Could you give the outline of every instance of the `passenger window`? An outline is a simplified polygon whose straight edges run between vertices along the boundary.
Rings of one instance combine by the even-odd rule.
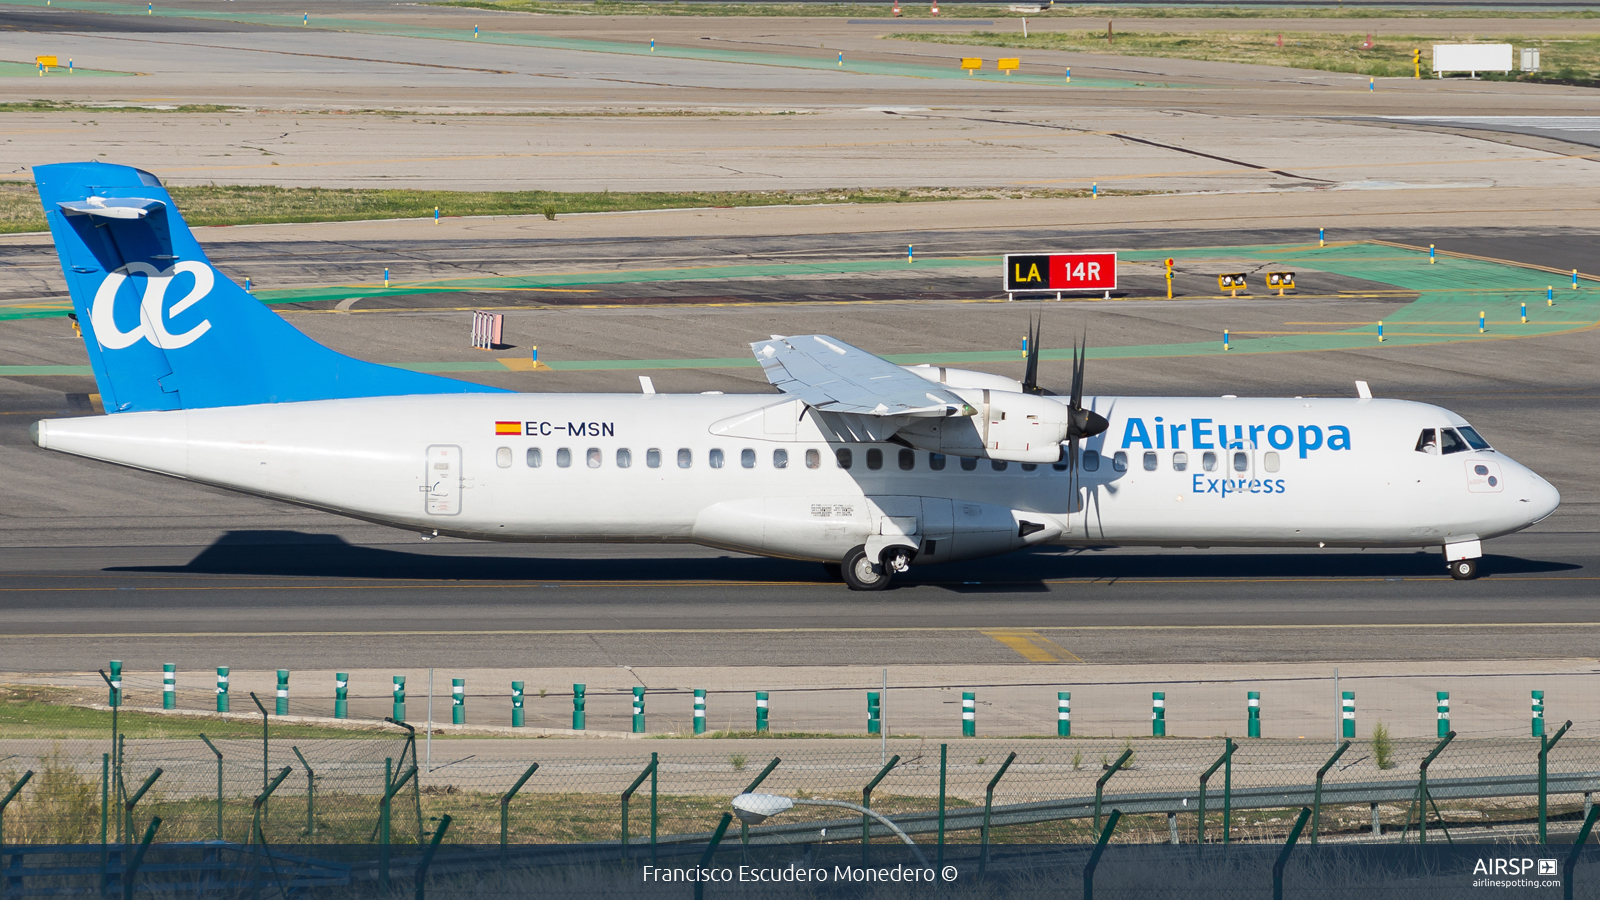
[[[570,467],[571,463],[571,454],[569,448],[559,448],[556,454],[556,461],[558,466],[563,468]]]
[[[976,471],[978,464],[978,459],[974,457],[960,457],[960,468],[965,471]]]
[[[626,448],[619,448],[616,452],[616,465],[620,468],[627,468],[631,466],[631,451]]]
[[[1485,450],[1492,449],[1490,445],[1470,425],[1459,428],[1460,434],[1474,450]]]
[[[724,463],[724,452],[719,448],[714,448],[708,452],[708,465],[712,468],[717,469],[723,467]]]
[[[840,448],[836,450],[836,461],[839,468],[848,470],[853,466],[853,453],[847,448]]]
[[[1188,464],[1186,452],[1173,452],[1172,461],[1172,466],[1175,471],[1186,471]]]
[[[1263,457],[1263,466],[1265,470],[1270,473],[1275,473],[1279,471],[1280,465],[1280,458],[1278,453],[1273,451],[1267,451]]]
[[[646,465],[651,468],[659,468],[661,464],[661,451],[657,448],[649,448],[646,453]]]
[[[526,465],[531,468],[536,468],[541,466],[542,462],[542,454],[540,448],[534,447],[529,447],[526,452]]]
[[[1067,462],[1063,461],[1052,464],[1052,469],[1057,472],[1068,471],[1069,465]]]
[[[812,469],[820,468],[820,452],[815,449],[807,449],[805,457],[806,463],[806,467]]]
[[[1153,451],[1146,451],[1143,455],[1143,468],[1147,471],[1155,471],[1158,467],[1158,455]]]
[[[1438,454],[1438,449],[1435,429],[1422,429],[1414,449],[1418,452],[1433,454]]]
[[[1467,451],[1468,447],[1454,429],[1440,429],[1440,438],[1441,450],[1443,454],[1450,454]]]
[[[898,454],[898,462],[899,468],[903,471],[909,471],[914,469],[916,454],[914,450],[910,449],[901,449]]]
[[[1020,466],[1024,472],[1034,472],[1037,468],[1037,464],[1029,463],[1021,463]]]
[[[1127,471],[1127,455],[1125,451],[1117,451],[1114,455],[1112,460],[1113,470],[1119,472],[1123,472]]]
[[[586,455],[586,463],[589,468],[600,468],[602,463],[602,451],[598,448],[588,448]]]
[[[1202,461],[1202,467],[1204,471],[1211,472],[1216,471],[1218,462],[1216,452],[1207,451],[1203,454]]]
[[[1004,471],[1008,468],[1008,461],[1002,460],[990,460],[992,470],[997,472]]]
[[[677,463],[679,468],[684,469],[689,469],[692,465],[692,451],[687,448],[682,448],[677,453]]]
[[[1094,472],[1098,470],[1100,466],[1100,454],[1094,450],[1083,450],[1080,458],[1084,470],[1088,472]]]
[[[496,450],[496,465],[502,468],[509,468],[512,462],[512,452],[510,447],[501,447]]]
[[[930,469],[934,471],[941,471],[945,468],[946,462],[946,456],[942,454],[930,452],[928,456],[928,464]]]
[[[866,464],[869,470],[877,471],[881,469],[883,465],[883,455],[881,449],[875,448],[868,448],[866,455]]]
[[[788,462],[788,452],[784,449],[777,449],[773,451],[773,467],[779,469],[786,469]]]
[[[755,468],[757,455],[755,451],[749,448],[741,450],[741,462],[742,468]]]
[[[1235,452],[1233,456],[1233,467],[1236,472],[1247,472],[1249,468],[1249,461],[1248,454],[1244,452]]]

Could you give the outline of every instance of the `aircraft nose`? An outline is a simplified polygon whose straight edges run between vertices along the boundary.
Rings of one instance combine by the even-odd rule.
[[[1560,505],[1560,495],[1557,489],[1541,477],[1529,471],[1528,488],[1525,494],[1526,505],[1532,508],[1528,510],[1530,524],[1541,521],[1551,515]]]

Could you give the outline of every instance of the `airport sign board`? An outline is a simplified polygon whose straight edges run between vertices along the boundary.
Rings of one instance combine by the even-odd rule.
[[[1004,255],[1004,290],[1008,293],[1035,291],[1108,291],[1118,289],[1117,256],[1116,252],[1094,252],[1089,253],[1033,254],[1008,254]]]

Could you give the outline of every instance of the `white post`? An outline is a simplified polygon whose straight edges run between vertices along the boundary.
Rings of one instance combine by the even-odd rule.
[[[433,686],[434,670],[430,667],[428,674],[427,720],[425,731],[425,761],[424,772],[431,772],[431,740],[432,716]]]
[[[1335,699],[1333,722],[1334,722],[1333,739],[1334,748],[1338,746],[1342,732],[1342,723],[1343,709],[1339,681],[1339,670],[1336,666],[1334,673],[1334,690],[1333,695]]]
[[[881,764],[886,766],[886,746],[887,724],[885,711],[887,704],[887,668],[883,668],[882,673],[882,689],[880,695],[879,713],[880,727],[880,744]]]

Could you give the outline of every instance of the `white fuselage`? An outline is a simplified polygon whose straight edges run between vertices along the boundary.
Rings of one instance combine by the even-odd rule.
[[[986,556],[1034,544],[1434,546],[1480,540],[1525,528],[1554,511],[1560,495],[1537,474],[1492,449],[1439,454],[1417,450],[1419,431],[1467,425],[1462,418],[1437,406],[1389,400],[1098,397],[1084,402],[1111,421],[1106,432],[1085,441],[1076,483],[1065,467],[943,457],[897,445],[832,441],[802,403],[777,395],[472,394],[333,400],[49,420],[36,426],[39,446],[306,505],[418,532],[505,541],[693,542],[775,556],[838,562],[853,546],[898,543],[916,546],[918,564]]]

